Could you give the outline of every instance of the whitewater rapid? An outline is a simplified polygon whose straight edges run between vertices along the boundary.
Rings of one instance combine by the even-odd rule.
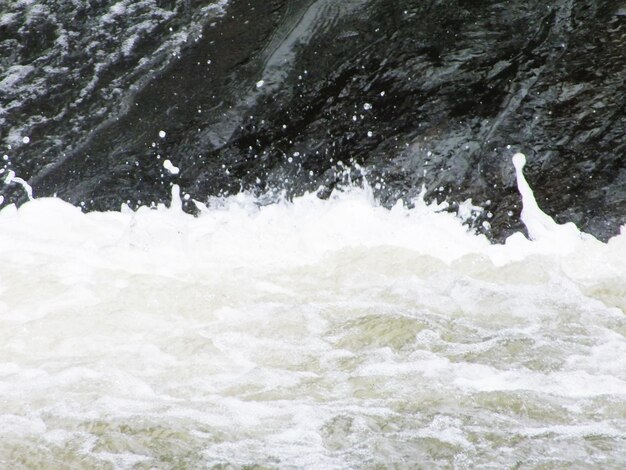
[[[581,233],[572,225],[558,226],[540,210],[523,178],[521,157],[516,156],[518,183],[524,202],[523,218],[533,241],[518,233],[499,246],[468,230],[458,217],[417,199],[411,209],[400,203],[390,210],[379,206],[367,188],[345,188],[323,201],[313,194],[268,205],[247,193],[208,201],[196,218],[183,212],[175,189],[171,206],[86,214],[59,199],[43,198],[0,210],[0,468],[104,468],[127,469],[178,468],[622,468],[626,463],[626,230],[605,244]]]

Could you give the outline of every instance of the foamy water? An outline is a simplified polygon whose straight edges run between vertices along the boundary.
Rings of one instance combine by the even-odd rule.
[[[605,244],[579,233],[573,226],[558,226],[529,201],[533,194],[522,178],[523,162],[516,160],[531,242],[519,233],[497,247],[466,229],[456,217],[418,201],[415,208],[379,208],[367,189],[349,189],[322,201],[313,195],[264,206],[247,194],[209,202],[198,218],[184,214],[176,197],[171,208],[87,214],[57,199],[34,199],[17,210],[11,205],[0,212],[0,468],[102,468],[131,469],[172,468],[622,468],[626,461],[626,230]]]

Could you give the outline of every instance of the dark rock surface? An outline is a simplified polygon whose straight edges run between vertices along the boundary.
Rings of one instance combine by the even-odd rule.
[[[416,196],[425,184],[428,199],[447,200],[451,207],[468,198],[486,209],[473,223],[498,241],[519,228],[520,202],[510,158],[516,150],[528,154],[526,173],[541,207],[560,222],[573,221],[583,230],[606,240],[626,222],[626,5],[623,1],[557,0],[548,4],[541,1],[231,0],[221,13],[205,1],[84,2],[83,8],[58,0],[39,3],[40,13],[20,7],[0,15],[0,135],[5,167],[30,182],[36,196],[56,195],[88,209],[118,209],[123,201],[135,205],[168,200],[173,182],[194,199],[247,190],[286,189],[290,195],[324,186],[321,196],[345,179],[346,166],[354,177],[364,173],[385,205]],[[5,203],[25,200],[19,185],[0,184]],[[181,169],[175,176],[163,167],[165,158]]]

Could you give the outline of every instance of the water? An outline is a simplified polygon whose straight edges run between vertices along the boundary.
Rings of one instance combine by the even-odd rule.
[[[7,157],[0,161],[0,169],[13,170],[29,181],[61,164],[97,134],[104,131],[137,107],[136,99],[155,77],[163,73],[203,37],[203,30],[223,17],[228,5],[227,0],[210,2],[135,0],[98,1],[26,0],[1,0],[0,5],[0,112],[0,155]]]
[[[171,208],[87,214],[57,199],[34,199],[17,210],[11,205],[0,212],[0,468],[101,468],[106,469],[229,468],[623,468],[626,458],[626,228],[605,245],[571,227],[556,226],[533,202],[531,189],[524,184],[519,156],[516,161],[529,232],[533,220],[543,221],[532,242],[517,233],[503,245],[492,246],[485,238],[468,232],[457,217],[418,201],[412,210],[399,204],[390,211],[378,206],[367,189],[350,188],[324,201],[312,195],[265,206],[246,194],[210,201],[197,219],[182,212],[176,191]]]

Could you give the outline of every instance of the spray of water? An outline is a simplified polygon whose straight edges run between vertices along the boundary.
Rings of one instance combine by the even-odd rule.
[[[524,205],[523,219],[532,241],[517,233],[500,246],[468,231],[458,218],[419,201],[410,209],[400,204],[389,210],[379,207],[365,188],[350,188],[321,201],[313,194],[265,206],[246,194],[208,201],[197,218],[184,213],[175,197],[171,208],[86,214],[59,199],[43,198],[0,210],[0,466],[11,468],[288,468],[350,469],[423,466],[427,468],[543,467],[621,467],[626,443],[626,231],[605,243],[581,235],[577,228],[559,226],[540,210],[522,173],[523,157],[513,158]]]

